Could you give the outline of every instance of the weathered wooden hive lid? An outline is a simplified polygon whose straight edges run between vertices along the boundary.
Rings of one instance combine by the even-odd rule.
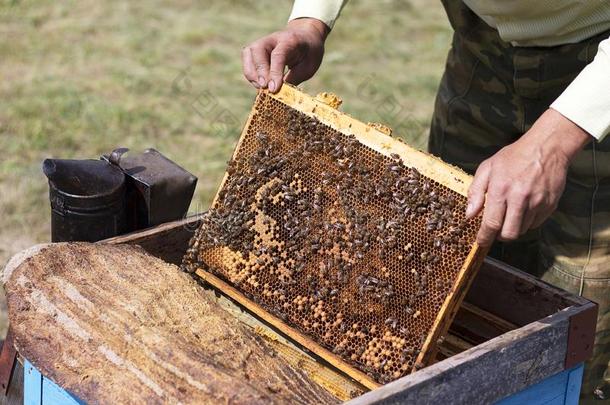
[[[386,128],[361,122],[338,111],[332,96],[313,98],[286,84],[276,96],[263,90],[259,93],[213,205],[191,243],[184,265],[273,323],[301,343],[370,388],[405,375],[426,364],[433,358],[437,341],[443,337],[483,254],[474,240],[481,218],[467,221],[464,216],[467,190],[472,178],[463,172],[390,136]]]
[[[16,350],[47,378],[84,403],[107,404],[177,404],[330,404],[338,402],[329,392],[308,378],[306,370],[285,360],[269,341],[220,306],[211,291],[207,291],[179,268],[149,254],[137,246],[79,242],[42,245],[29,249],[13,259],[6,270],[8,280],[5,286],[9,314]]]

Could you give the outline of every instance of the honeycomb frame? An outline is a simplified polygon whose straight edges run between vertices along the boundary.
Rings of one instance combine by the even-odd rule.
[[[447,252],[446,256],[457,255],[453,264],[458,263],[447,278],[438,289],[441,293],[437,294],[430,311],[426,308],[427,291],[420,298],[418,290],[417,304],[413,304],[413,294],[409,294],[409,301],[405,306],[410,318],[409,329],[418,327],[417,317],[426,318],[420,322],[425,326],[420,327],[419,343],[412,343],[416,339],[407,332],[400,337],[404,328],[400,327],[400,332],[393,331],[399,323],[398,318],[390,316],[385,318],[389,312],[383,309],[384,305],[389,307],[388,301],[401,299],[403,304],[405,297],[396,297],[397,293],[415,292],[412,285],[415,279],[422,286],[427,275],[423,275],[422,267],[411,267],[412,277],[405,287],[396,291],[387,291],[393,284],[386,281],[380,282],[379,269],[385,269],[386,280],[393,279],[387,268],[379,265],[371,276],[366,272],[364,280],[362,271],[357,277],[352,277],[347,284],[360,284],[359,292],[351,291],[353,296],[363,297],[363,289],[372,291],[383,300],[386,294],[388,297],[380,310],[369,316],[372,321],[363,326],[356,320],[358,314],[351,314],[347,316],[355,330],[340,331],[351,335],[354,340],[363,341],[361,329],[366,331],[367,337],[375,335],[365,346],[364,342],[359,349],[341,347],[336,338],[332,344],[325,337],[329,332],[323,336],[317,332],[319,324],[332,325],[323,327],[329,330],[339,322],[343,328],[341,313],[336,311],[326,310],[324,298],[328,298],[328,291],[324,297],[318,296],[314,299],[301,294],[289,297],[290,303],[284,303],[283,307],[297,307],[301,311],[311,311],[319,322],[312,323],[306,320],[301,324],[290,315],[277,308],[273,302],[287,297],[289,293],[278,295],[277,279],[262,286],[248,273],[249,278],[244,278],[244,267],[260,273],[271,261],[273,255],[279,256],[279,250],[270,253],[258,251],[258,256],[251,253],[240,252],[238,247],[229,248],[221,243],[212,248],[204,246],[203,240],[210,231],[205,222],[192,239],[183,263],[184,268],[194,273],[236,301],[298,343],[316,354],[366,387],[371,389],[416,370],[431,363],[435,357],[437,344],[444,336],[454,316],[486,253],[473,239],[480,222],[480,216],[468,222],[463,217],[463,213],[458,212],[464,205],[472,178],[461,170],[445,163],[439,159],[411,147],[399,140],[391,137],[387,128],[377,124],[365,124],[337,110],[340,101],[336,97],[324,93],[314,98],[289,85],[284,85],[276,95],[263,90],[259,92],[234,153],[232,163],[252,159],[256,152],[252,145],[260,145],[267,142],[265,131],[257,131],[253,134],[253,128],[272,124],[286,127],[286,114],[299,117],[300,122],[310,123],[314,121],[322,126],[326,134],[331,133],[335,140],[343,137],[336,148],[342,147],[345,151],[350,145],[357,149],[356,155],[365,156],[373,156],[373,162],[381,162],[370,171],[380,170],[383,162],[387,175],[394,175],[393,169],[400,172],[404,178],[415,183],[414,187],[419,189],[422,183],[425,192],[431,194],[438,192],[448,198],[440,197],[442,201],[454,201],[450,204],[457,213],[451,213],[448,219],[460,223],[460,244],[457,249],[454,242],[449,252],[443,251],[442,256]],[[418,260],[423,263],[431,278],[436,270],[432,269],[436,262],[426,265],[425,257],[439,259],[433,250],[441,236],[449,235],[447,229],[454,230],[457,226],[444,225],[444,231],[437,231],[438,219],[424,210],[422,215],[413,212],[409,217],[412,223],[403,222],[402,226],[417,224],[418,228],[427,227],[427,233],[436,233],[434,244],[430,249],[421,247],[432,242],[432,236],[422,242],[415,243],[414,252],[409,252],[407,248],[411,249],[411,243],[404,244],[405,251],[399,253],[400,261],[405,256],[412,260]],[[257,215],[243,219],[243,224],[247,223],[255,234],[254,240],[257,246],[271,246],[269,238],[262,235],[271,233],[281,239],[280,233],[270,232]],[[281,211],[284,203],[277,195],[284,197],[294,194],[292,190],[279,192],[272,199],[262,190],[271,188],[273,182],[257,188],[255,200],[261,202],[265,197],[272,202],[264,206],[274,205],[274,212]],[[235,174],[235,167],[231,168],[230,164],[210,210],[219,209],[223,202],[227,201],[227,188]],[[338,214],[331,224],[342,224],[337,232],[329,230],[336,233],[342,233],[344,225],[350,226],[350,222],[341,220],[343,214]],[[278,116],[264,113],[270,105],[278,106],[284,109]],[[312,185],[312,179],[304,179],[312,188],[317,181],[333,183],[333,178],[329,174],[330,179],[317,178]],[[320,263],[320,272],[326,272],[326,268],[337,266],[337,262]],[[290,176],[290,187],[300,183],[298,172]],[[295,194],[308,192],[308,188],[301,184],[296,188],[300,190]],[[340,164],[350,160],[349,157],[336,160]],[[397,346],[403,355],[399,358],[395,355]],[[282,284],[281,291],[289,290],[289,286]],[[379,324],[378,316],[383,314],[385,319]],[[277,226],[281,219],[277,216],[273,223]],[[407,316],[400,312],[400,323]],[[446,266],[445,257],[437,261]],[[393,365],[385,375],[384,370],[388,369],[388,362]],[[370,159],[360,159],[370,166]],[[310,275],[312,271],[308,265],[306,273]],[[386,356],[382,365],[378,358]],[[309,168],[306,164],[302,170],[308,172]],[[414,253],[418,255],[417,259],[412,259]],[[326,317],[334,317],[334,323]],[[386,330],[384,335],[380,335],[381,330]],[[283,219],[287,222],[288,216],[284,215]],[[376,320],[378,325],[370,326]],[[395,250],[391,260],[397,255]],[[300,278],[300,283],[304,284],[304,279]],[[291,201],[286,200],[286,204],[290,205]],[[326,201],[326,206],[330,205],[330,201]],[[440,221],[444,221],[446,217],[441,217]],[[405,357],[404,352],[411,352]],[[247,253],[249,258],[243,259]],[[370,330],[378,326],[374,332]],[[428,205],[427,210],[433,211]],[[365,295],[363,302],[368,299]],[[284,240],[287,234],[283,233]],[[287,206],[288,213],[292,215]],[[368,266],[361,263],[360,266]],[[319,294],[318,288],[315,294]],[[333,306],[332,302],[327,306]],[[424,288],[419,286],[420,291]]]

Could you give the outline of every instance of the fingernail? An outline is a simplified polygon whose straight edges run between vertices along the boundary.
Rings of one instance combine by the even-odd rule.
[[[265,82],[265,78],[261,76],[259,76],[258,81],[258,85],[259,83],[260,87],[264,88],[266,83]]]
[[[259,89],[260,87],[260,85],[255,81],[251,81],[251,83],[255,88]]]
[[[469,202],[466,209],[466,213],[465,214],[468,219],[472,214],[473,208],[474,208],[472,203]]]
[[[276,86],[274,80],[270,80],[268,84],[268,87],[271,92],[275,92],[276,88]]]

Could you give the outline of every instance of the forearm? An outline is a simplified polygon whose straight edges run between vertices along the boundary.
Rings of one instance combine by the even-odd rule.
[[[595,138],[600,142],[610,131],[610,38],[600,44],[598,53],[594,61],[585,68],[557,100],[550,106]]]

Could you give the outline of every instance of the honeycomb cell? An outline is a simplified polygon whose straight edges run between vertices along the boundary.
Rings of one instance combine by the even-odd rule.
[[[355,137],[341,133],[265,94],[261,94],[257,100],[254,114],[227,169],[227,174],[215,201],[190,243],[183,265],[190,272],[202,267],[234,286],[246,296],[380,383],[386,383],[411,372],[426,338],[472,247],[480,220],[466,221],[464,214],[466,198],[404,164],[398,155],[385,156],[360,143]]]

